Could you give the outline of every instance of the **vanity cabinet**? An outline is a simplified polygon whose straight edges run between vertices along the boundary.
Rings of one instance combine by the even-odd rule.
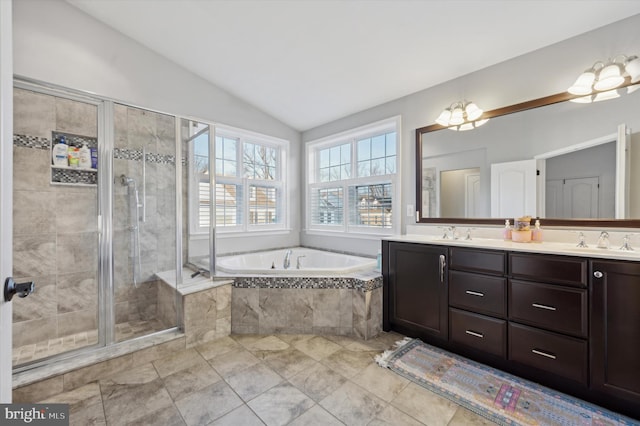
[[[508,356],[510,360],[564,377],[578,382],[586,386],[588,381],[588,351],[587,336],[588,328],[587,277],[588,263],[586,259],[552,255],[515,253],[509,253],[509,283],[508,288],[509,330],[508,334],[509,346]]]
[[[503,250],[390,241],[383,241],[384,319],[383,329],[394,330],[457,353],[631,416],[640,419],[640,262]]]
[[[420,336],[428,336],[447,340],[448,332],[447,297],[448,279],[446,272],[446,264],[448,257],[448,248],[441,246],[431,246],[419,244],[390,242],[383,256],[388,259],[385,269],[388,273],[386,294],[388,294],[388,310],[385,321],[393,328],[405,333],[410,333]]]
[[[449,281],[449,337],[451,342],[462,345],[506,359],[507,337],[507,324],[506,287],[507,279],[505,278],[506,252],[450,247]]]
[[[591,305],[590,351],[591,373],[591,387],[608,395],[634,403],[640,409],[640,262],[592,260],[590,273],[591,279],[590,295]]]

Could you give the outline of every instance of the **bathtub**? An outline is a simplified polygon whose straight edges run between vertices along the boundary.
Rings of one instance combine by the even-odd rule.
[[[376,260],[370,258],[341,254],[319,250],[300,247],[291,248],[290,265],[289,269],[284,269],[283,264],[287,249],[283,249],[227,256],[218,257],[216,263],[217,271],[235,275],[267,275],[290,276],[342,276],[352,274],[356,272],[372,271],[376,266]],[[300,258],[300,269],[296,267]]]

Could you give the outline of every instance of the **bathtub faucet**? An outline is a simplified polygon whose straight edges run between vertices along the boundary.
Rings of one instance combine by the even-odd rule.
[[[283,267],[284,269],[288,269],[290,266],[290,258],[292,253],[292,249],[288,249],[285,254],[285,256],[283,262]]]
[[[301,269],[301,258],[307,257],[304,255],[300,255],[298,256],[297,257],[296,269]]]

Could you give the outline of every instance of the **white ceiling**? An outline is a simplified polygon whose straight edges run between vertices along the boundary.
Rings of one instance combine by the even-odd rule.
[[[344,0],[66,0],[73,5],[158,53],[298,130],[303,131],[339,118],[421,90],[616,21],[640,12],[640,0],[630,0]]]

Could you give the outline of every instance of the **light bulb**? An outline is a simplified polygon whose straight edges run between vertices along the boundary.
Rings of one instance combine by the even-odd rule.
[[[624,70],[630,75],[631,83],[635,83],[640,81],[640,58],[636,57],[630,60],[626,65]]]
[[[610,90],[619,86],[624,82],[624,78],[621,74],[620,64],[613,63],[604,67],[600,72],[597,80],[594,85],[594,89],[601,91],[605,91]]]
[[[483,111],[483,110],[479,108],[476,104],[472,103],[469,103],[465,108],[465,109],[467,116],[467,120],[470,121],[474,121],[478,119],[482,115]]]
[[[446,127],[449,126],[449,122],[451,117],[451,110],[447,108],[447,109],[443,110],[442,112],[436,120],[435,119],[436,123]]]
[[[461,107],[459,106],[455,108],[454,108],[451,114],[450,123],[452,125],[458,125],[462,124],[465,120],[464,119],[464,113]]]
[[[593,92],[592,86],[595,79],[595,73],[591,70],[587,70],[579,76],[575,82],[568,90],[569,93],[577,95],[587,95]]]

